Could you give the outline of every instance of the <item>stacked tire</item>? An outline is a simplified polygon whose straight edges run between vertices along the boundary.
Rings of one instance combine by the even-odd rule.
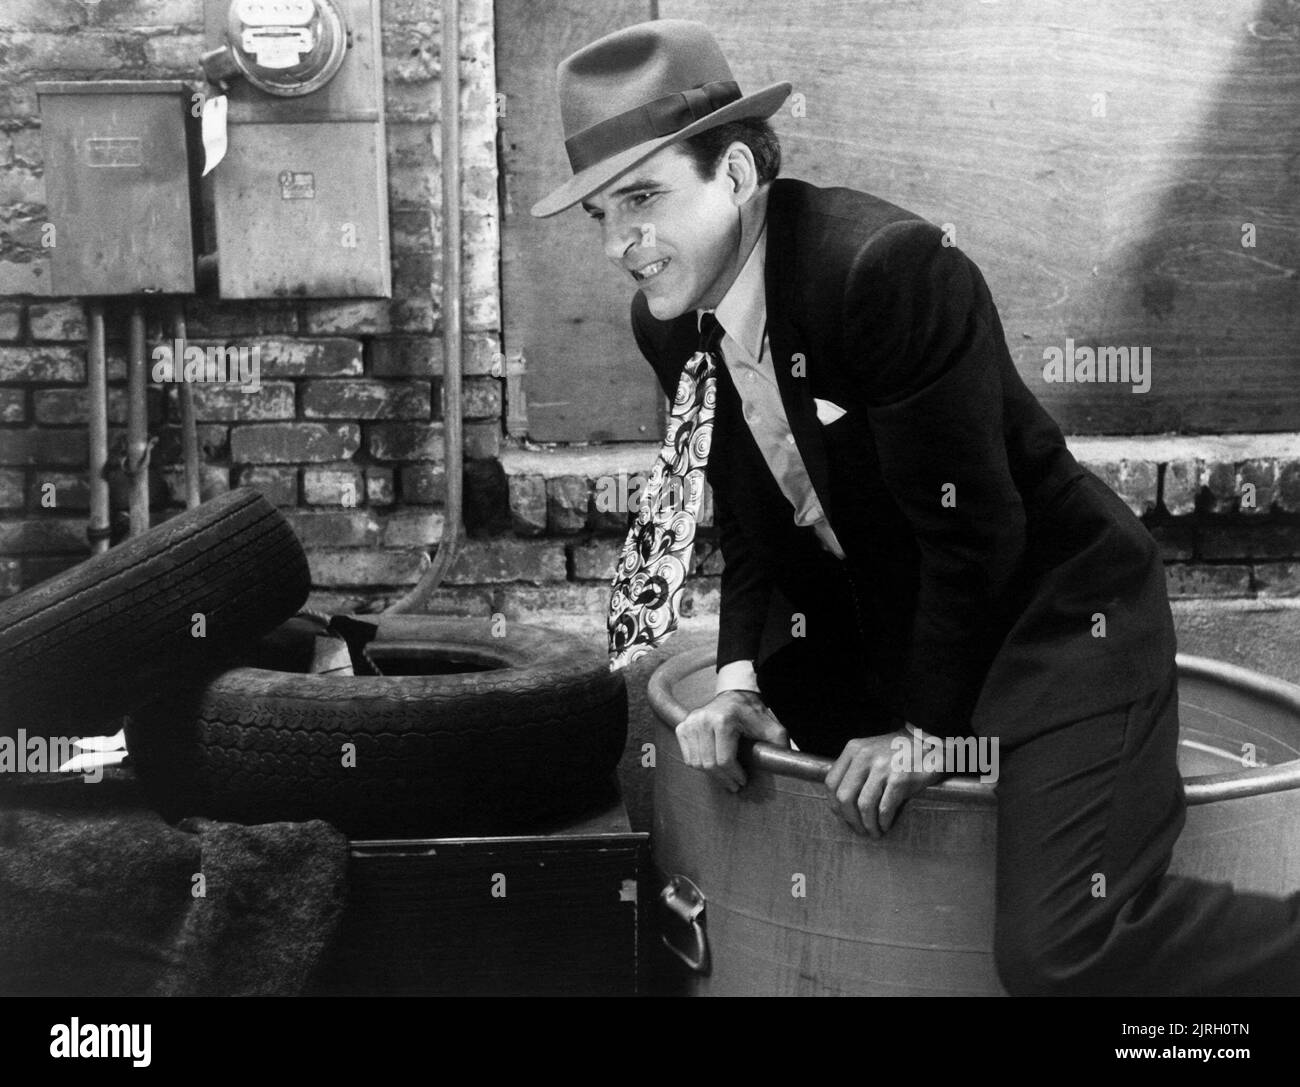
[[[547,629],[488,621],[396,615],[350,617],[378,628],[367,649],[382,675],[307,674],[311,646],[298,644],[309,625],[292,619],[308,599],[310,579],[306,554],[285,517],[256,490],[244,487],[187,512],[0,604],[0,736],[80,737],[119,730],[124,714],[130,762],[153,805],[169,820],[196,815],[244,823],[325,819],[354,838],[508,834],[576,815],[612,797],[613,774],[627,736],[627,696],[622,674],[610,674],[603,655],[571,637]]]
[[[153,803],[169,818],[189,814],[249,822],[324,818],[354,838],[490,835],[515,833],[576,814],[611,797],[613,772],[626,741],[627,699],[622,675],[611,675],[603,659],[575,639],[547,629],[511,624],[506,631],[486,620],[385,615],[353,617],[379,627],[369,651],[384,676],[300,675],[256,667],[233,667],[196,689],[156,701],[133,714],[127,726],[127,745]]]
[[[307,599],[311,583],[305,553],[286,518],[256,490],[243,487],[175,517],[0,604],[0,735],[81,736],[117,732],[122,715],[156,693],[189,689],[220,664],[247,654],[250,645],[295,613]]]

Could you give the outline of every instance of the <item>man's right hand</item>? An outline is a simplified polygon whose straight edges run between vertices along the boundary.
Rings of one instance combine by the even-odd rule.
[[[785,747],[789,746],[788,734],[757,692],[742,690],[728,690],[719,693],[708,703],[690,712],[675,730],[683,759],[688,766],[703,770],[731,792],[737,792],[746,782],[746,775],[736,758],[739,738],[743,736]]]

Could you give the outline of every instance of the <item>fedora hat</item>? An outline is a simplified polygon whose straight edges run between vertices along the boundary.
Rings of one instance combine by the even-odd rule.
[[[791,93],[791,83],[781,81],[746,97],[741,92],[718,45],[704,24],[683,20],[657,20],[622,29],[589,44],[560,63],[556,74],[566,149],[574,176],[530,208],[534,217],[552,216],[588,197],[665,147],[732,120],[770,117]]]

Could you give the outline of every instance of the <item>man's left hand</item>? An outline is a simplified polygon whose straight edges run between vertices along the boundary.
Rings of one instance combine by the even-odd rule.
[[[896,733],[852,739],[846,745],[825,779],[830,804],[838,817],[857,833],[878,839],[889,830],[903,804],[916,793],[944,779],[948,774],[935,771],[913,771],[905,768],[910,760],[897,758],[899,740],[911,751],[913,742],[912,734],[904,728]]]

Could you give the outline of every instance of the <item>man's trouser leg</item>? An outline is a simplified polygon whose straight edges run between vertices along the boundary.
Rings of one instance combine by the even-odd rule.
[[[1115,711],[1063,724],[1019,745],[1001,749],[998,812],[996,957],[1003,984],[1015,995],[1300,995],[1300,890],[1286,898],[1234,893],[1231,886],[1166,875],[1171,851],[1184,822],[1183,786],[1177,767],[1178,715],[1177,678],[1171,662],[1168,679],[1157,691]]]
[[[996,956],[1003,984],[1017,994],[1300,995],[1300,887],[1287,898],[1235,893],[1230,886],[1166,875],[1172,849],[1184,823],[1185,801],[1177,764],[1178,720],[1177,676],[1172,659],[1165,684],[1145,697],[1106,713],[1053,726],[1029,741],[999,748]],[[763,697],[802,749],[836,758],[849,738],[891,731],[900,725],[875,706],[864,678],[862,651],[845,602],[852,588],[847,578],[830,576],[819,598],[841,604],[808,615],[806,637],[774,654],[758,671]]]

